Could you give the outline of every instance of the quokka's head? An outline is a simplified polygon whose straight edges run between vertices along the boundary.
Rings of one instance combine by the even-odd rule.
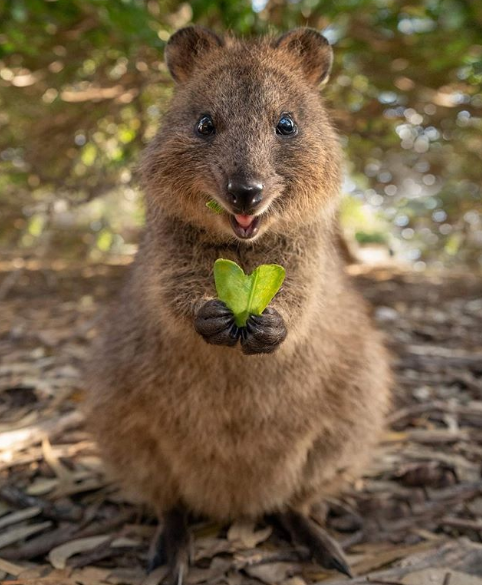
[[[149,208],[157,209],[165,216],[175,216],[200,228],[217,239],[251,241],[270,231],[284,234],[308,224],[324,213],[332,213],[340,182],[340,152],[337,138],[319,94],[319,86],[328,79],[332,61],[332,50],[325,38],[315,30],[303,28],[293,30],[276,39],[267,37],[244,42],[231,38],[222,39],[209,30],[195,26],[179,30],[170,39],[166,48],[166,63],[176,85],[171,105],[156,137],[148,148],[141,168]],[[225,211],[216,215],[205,205],[210,199],[216,201]]]

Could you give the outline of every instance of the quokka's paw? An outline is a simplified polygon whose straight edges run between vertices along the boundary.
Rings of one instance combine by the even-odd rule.
[[[287,331],[283,318],[275,309],[268,307],[260,316],[252,315],[248,318],[245,328],[244,326],[240,331],[242,350],[244,354],[249,355],[264,353],[271,353],[276,350],[286,337]]]
[[[195,329],[204,339],[208,343],[217,345],[232,346],[236,345],[240,334],[240,329],[236,326],[233,313],[221,300],[209,300],[198,310],[194,323]]]

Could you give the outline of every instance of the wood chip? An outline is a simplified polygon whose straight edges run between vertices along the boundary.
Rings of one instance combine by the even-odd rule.
[[[296,575],[301,574],[302,570],[302,566],[298,563],[291,563],[277,562],[279,563],[274,563],[263,565],[248,566],[245,570],[251,576],[269,585],[283,582]]]
[[[24,539],[30,536],[39,532],[43,531],[51,526],[52,522],[49,521],[41,523],[12,529],[0,536],[0,549],[4,548],[9,545]]]
[[[26,567],[21,565],[15,564],[11,562],[4,559],[0,558],[0,571],[4,571],[7,575],[18,576],[26,571]]]
[[[32,518],[36,516],[41,512],[41,508],[37,507],[32,507],[8,514],[0,518],[0,529],[3,529],[8,526],[14,524],[19,523],[25,520]]]
[[[232,543],[234,547],[249,548],[253,548],[260,543],[265,541],[270,535],[273,529],[269,526],[263,529],[256,531],[254,522],[244,521],[238,521],[233,523],[229,529],[227,535],[228,540]]]
[[[111,538],[109,535],[102,535],[93,537],[77,539],[61,545],[51,550],[48,556],[50,563],[57,569],[63,569],[66,567],[67,561],[71,556],[78,554],[82,552],[89,551],[106,542]]]

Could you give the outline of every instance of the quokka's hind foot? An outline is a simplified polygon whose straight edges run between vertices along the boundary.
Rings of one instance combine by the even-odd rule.
[[[163,581],[163,585],[182,585],[185,583],[189,567],[190,549],[190,536],[188,528],[187,513],[183,507],[179,506],[164,514],[162,521],[162,529],[159,535],[156,535],[156,540],[148,562],[148,574],[161,565],[166,565],[168,571]]]
[[[277,514],[267,518],[270,523],[274,523],[276,527],[282,528],[285,533],[290,536],[293,543],[308,548],[311,557],[324,568],[332,570],[336,570],[352,578],[352,575],[348,563],[340,546],[330,535],[311,519],[294,510],[289,510],[286,512]]]

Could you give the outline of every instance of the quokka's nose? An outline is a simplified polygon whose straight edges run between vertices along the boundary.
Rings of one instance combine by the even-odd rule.
[[[254,210],[262,200],[263,184],[256,180],[252,180],[236,178],[233,178],[229,180],[227,187],[229,201],[236,212],[243,213],[254,212]]]

